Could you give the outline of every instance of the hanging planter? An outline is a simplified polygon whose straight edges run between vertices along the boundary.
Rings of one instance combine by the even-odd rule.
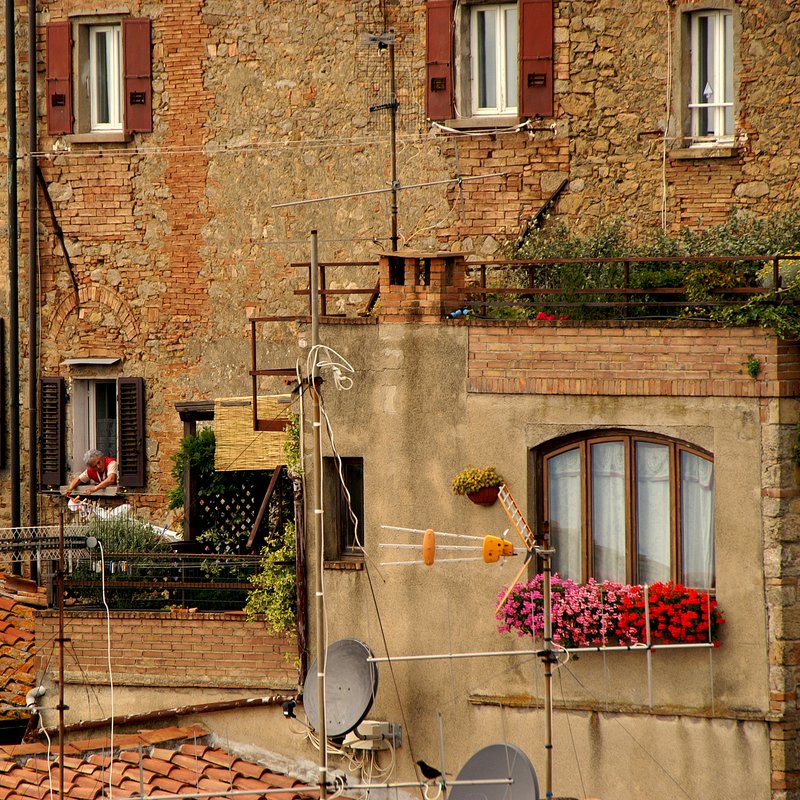
[[[476,491],[467,493],[467,498],[476,504],[487,506],[494,504],[498,498],[499,490],[499,486],[491,486],[489,487],[484,487]]]
[[[488,506],[493,504],[497,499],[500,487],[505,481],[493,466],[482,468],[469,467],[457,474],[452,481],[452,487],[454,494],[465,495],[474,503]]]

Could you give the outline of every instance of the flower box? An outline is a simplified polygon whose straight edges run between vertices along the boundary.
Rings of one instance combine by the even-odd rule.
[[[647,606],[645,602],[645,587],[609,582],[598,583],[591,578],[586,584],[578,584],[554,574],[551,581],[552,630],[555,643],[567,648],[644,645],[648,643],[648,622],[650,644],[710,643],[718,646],[719,629],[725,620],[716,600],[707,593],[670,582],[653,584],[647,588]],[[497,614],[499,632],[516,631],[519,636],[542,637],[544,625],[543,578],[541,574],[528,581],[516,585]]]

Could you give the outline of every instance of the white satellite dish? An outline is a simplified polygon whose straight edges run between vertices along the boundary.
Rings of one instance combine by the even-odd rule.
[[[372,705],[377,691],[378,673],[376,664],[367,660],[374,656],[367,645],[355,639],[344,639],[334,643],[326,649],[325,666],[325,728],[327,737],[340,737],[353,730],[363,721]],[[319,717],[317,678],[317,660],[309,668],[303,691],[303,704],[308,722],[312,729],[317,730]]]
[[[540,800],[538,781],[534,769],[526,754],[514,745],[498,743],[490,745],[480,750],[469,759],[459,773],[450,793],[450,800]],[[502,780],[507,778],[512,783],[502,783],[463,785],[458,785],[458,781]]]

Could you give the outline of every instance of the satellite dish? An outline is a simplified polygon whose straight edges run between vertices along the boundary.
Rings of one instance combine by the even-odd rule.
[[[511,779],[514,783],[504,784],[500,783],[465,785],[453,785],[450,794],[450,800],[539,800],[540,796],[538,783],[534,768],[526,755],[516,746],[508,744],[492,744],[478,751],[466,763],[457,776],[456,781],[467,780],[473,781],[486,780]]]
[[[328,737],[342,736],[356,728],[366,716],[373,703],[378,683],[378,672],[376,664],[368,661],[373,655],[367,645],[355,639],[343,639],[332,644],[326,650],[325,679],[325,711],[326,733]],[[317,660],[310,665],[304,685],[303,704],[307,718],[312,729],[317,730],[319,713],[318,705]]]

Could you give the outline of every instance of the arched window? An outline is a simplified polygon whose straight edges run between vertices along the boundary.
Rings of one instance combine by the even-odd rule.
[[[581,582],[589,578],[639,584],[673,580],[699,588],[714,587],[713,458],[709,453],[680,441],[648,434],[603,431],[564,440],[541,454],[543,485],[543,518],[550,523],[551,540],[555,548],[554,569],[562,576]]]

